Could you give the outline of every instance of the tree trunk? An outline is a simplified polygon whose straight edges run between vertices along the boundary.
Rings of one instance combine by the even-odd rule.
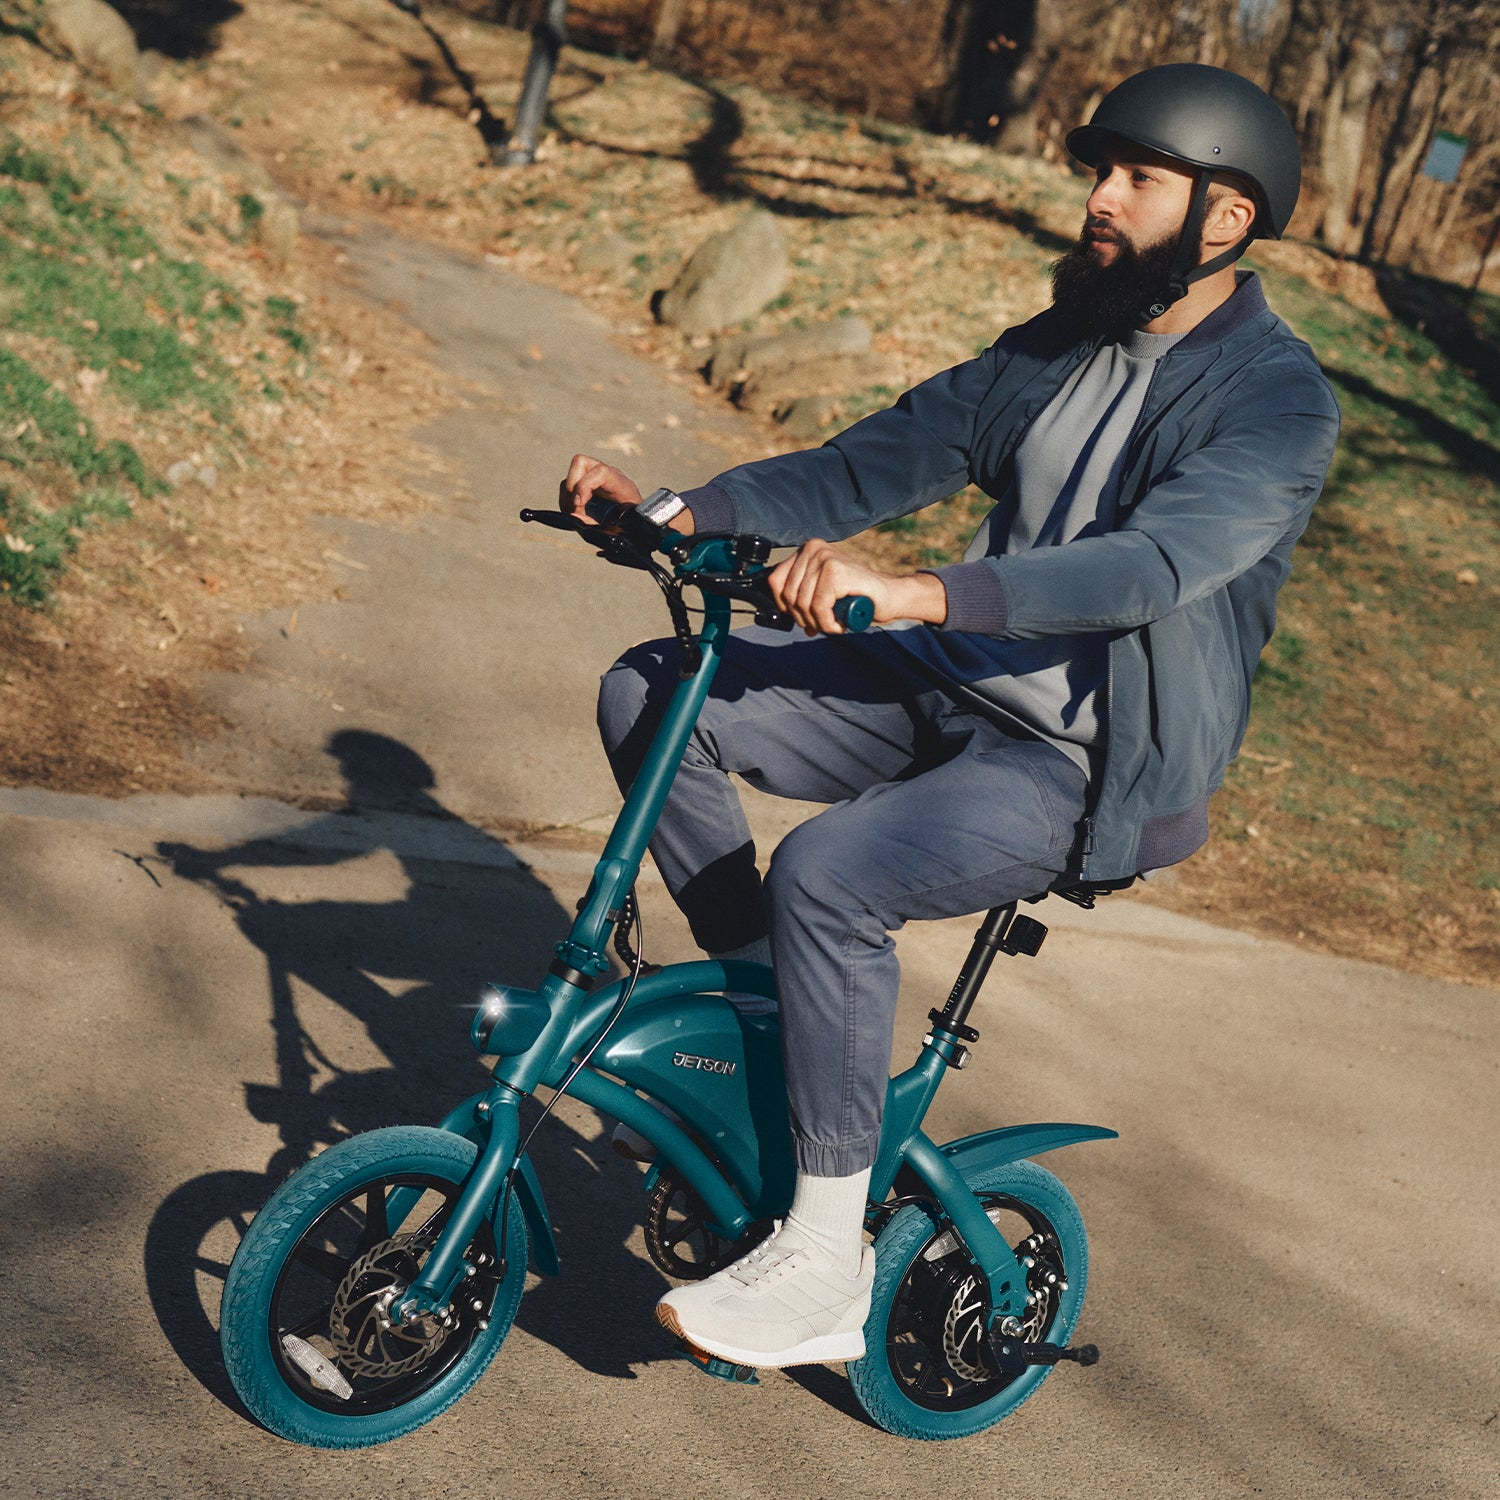
[[[1424,208],[1435,208],[1437,200],[1426,188],[1437,187],[1434,183],[1419,181],[1421,166],[1430,147],[1437,126],[1438,112],[1444,82],[1438,78],[1430,100],[1408,141],[1383,177],[1386,184],[1386,199],[1393,199],[1392,205],[1384,215],[1384,231],[1380,254],[1387,262],[1391,259],[1396,238],[1413,197],[1419,194]],[[1373,202],[1362,248],[1362,259],[1373,255],[1381,201]],[[1413,234],[1420,232],[1420,214],[1402,237],[1410,244]]]
[[[1240,8],[1240,0],[1204,0],[1202,29],[1199,38],[1196,61],[1210,66],[1223,67],[1228,64],[1231,55],[1236,14]]]
[[[1000,137],[1010,116],[1029,110],[1032,100],[1024,99],[1018,104],[1013,94],[1014,79],[1029,59],[1037,31],[1038,0],[950,0],[943,27],[942,53],[944,82],[934,112],[934,124],[940,129],[991,143]]]
[[[547,97],[558,57],[566,39],[565,26],[566,0],[547,0],[545,13],[533,28],[531,49],[513,127],[506,141],[492,148],[492,154],[501,165],[514,166],[530,165],[535,160],[541,124],[545,114]]]
[[[1009,79],[1005,110],[995,142],[1000,151],[1020,155],[1033,155],[1037,151],[1040,137],[1038,115],[1043,93],[1056,60],[1060,38],[1059,6],[1043,0],[1035,9],[1035,28],[1029,46]]]
[[[1432,79],[1432,63],[1436,41],[1434,26],[1440,0],[1427,0],[1420,20],[1414,23],[1404,55],[1398,107],[1382,146],[1374,179],[1373,195],[1364,223],[1358,254],[1362,262],[1374,258],[1377,227],[1385,221],[1387,204],[1395,200],[1398,215],[1411,181],[1397,176],[1400,160],[1411,156],[1412,119],[1417,96]],[[1388,230],[1386,237],[1387,249],[1391,238]]]
[[[648,55],[652,64],[661,67],[668,61],[675,50],[679,33],[688,9],[688,0],[662,0],[655,21]]]
[[[1356,196],[1375,90],[1383,63],[1378,47],[1365,36],[1358,36],[1337,61],[1322,121],[1320,163],[1325,199],[1320,235],[1334,254],[1352,254],[1358,247],[1358,231],[1354,216]]]

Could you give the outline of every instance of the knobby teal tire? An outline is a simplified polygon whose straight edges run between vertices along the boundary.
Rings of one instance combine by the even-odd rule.
[[[515,1194],[509,1199],[503,1266],[496,1266],[496,1235],[487,1223],[470,1248],[470,1257],[487,1261],[455,1298],[457,1325],[449,1332],[430,1325],[415,1334],[383,1333],[371,1313],[375,1295],[398,1279],[410,1280],[478,1157],[475,1144],[453,1133],[420,1126],[376,1130],[341,1142],[302,1167],[273,1194],[251,1224],[232,1262],[221,1305],[220,1338],[233,1387],[255,1418],[275,1434],[312,1446],[345,1449],[387,1442],[428,1422],[454,1403],[478,1380],[500,1347],[513,1321],[525,1280],[529,1246],[524,1218]],[[290,1333],[333,1366],[352,1391],[346,1397],[313,1379],[299,1364]],[[351,1277],[349,1270],[363,1257],[369,1265]]]
[[[1033,1366],[1014,1378],[1001,1374],[984,1342],[983,1325],[988,1299],[975,1297],[976,1268],[935,1207],[909,1203],[894,1214],[875,1241],[876,1269],[870,1314],[865,1326],[866,1355],[847,1367],[854,1395],[874,1422],[896,1435],[927,1440],[959,1438],[984,1430],[1010,1414],[1034,1393],[1049,1373],[1048,1366]],[[1030,1162],[1017,1162],[976,1174],[968,1183],[1014,1248],[1033,1257],[1027,1285],[1037,1299],[1025,1321],[1024,1339],[1066,1345],[1078,1318],[1087,1282],[1088,1256],[1083,1221],[1070,1194],[1052,1174]]]

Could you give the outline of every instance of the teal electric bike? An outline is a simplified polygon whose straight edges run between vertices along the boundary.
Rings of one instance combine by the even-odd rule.
[[[495,1060],[489,1086],[453,1109],[438,1126],[383,1128],[342,1141],[303,1166],[272,1195],[245,1233],[228,1275],[221,1308],[221,1344],[231,1382],[251,1413],[271,1431],[309,1445],[343,1448],[383,1443],[425,1424],[459,1399],[483,1374],[511,1329],[528,1271],[556,1275],[560,1265],[543,1191],[522,1139],[521,1107],[541,1089],[573,1096],[646,1137],[657,1153],[646,1175],[645,1241],[653,1262],[672,1279],[699,1279],[743,1256],[789,1207],[795,1175],[776,1017],[740,1014],[724,991],[774,996],[773,974],[760,965],[698,961],[650,969],[640,957],[634,881],[711,682],[737,601],[765,624],[783,625],[764,582],[771,546],[760,537],[685,537],[657,528],[630,508],[592,501],[593,527],[557,512],[522,512],[522,519],[583,532],[607,560],[648,572],[665,594],[682,654],[681,680],[546,978],[537,990],[490,985],[471,1027],[476,1048]],[[948,1070],[963,1067],[978,1035],[966,1018],[996,954],[1035,954],[1047,929],[1011,904],[987,912],[946,1004],[935,1010],[914,1064],[890,1081],[866,1221],[877,1255],[865,1357],[846,1366],[855,1398],[881,1428],[916,1439],[958,1438],[990,1427],[1032,1395],[1059,1361],[1093,1364],[1097,1350],[1069,1345],[1084,1298],[1089,1259],[1082,1216],[1062,1183],[1027,1157],[1116,1133],[1096,1126],[1051,1123],[1006,1126],[936,1145],[921,1124]],[[756,1374],[683,1344],[680,1351],[710,1374],[753,1385]],[[838,602],[847,629],[870,624],[869,600]],[[1055,891],[1083,905],[1129,881]],[[690,587],[702,593],[702,617],[694,624],[682,594]],[[612,942],[627,972],[608,984]]]

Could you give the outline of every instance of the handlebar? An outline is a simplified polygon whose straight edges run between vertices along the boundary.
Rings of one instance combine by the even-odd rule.
[[[733,537],[733,570],[728,572],[691,566],[694,538],[681,537],[643,517],[636,506],[593,497],[583,507],[597,525],[591,525],[568,513],[527,508],[520,511],[520,519],[585,535],[598,529],[623,539],[639,557],[636,566],[648,566],[651,553],[666,553],[677,565],[678,577],[708,592],[725,595],[753,605],[761,621],[788,630],[794,622],[778,609],[764,583],[771,544],[760,537],[744,536]],[[874,602],[863,594],[840,597],[834,604],[834,618],[846,630],[855,634],[867,630],[874,620]],[[606,546],[601,552],[611,561],[632,562]]]

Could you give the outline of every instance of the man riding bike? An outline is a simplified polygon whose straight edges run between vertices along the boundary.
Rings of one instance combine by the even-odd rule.
[[[909,920],[971,913],[1041,892],[1061,879],[1119,879],[1185,859],[1207,839],[1207,802],[1241,744],[1255,666],[1274,626],[1276,597],[1332,456],[1339,410],[1310,350],[1267,308],[1258,278],[1233,266],[1254,238],[1282,235],[1301,182],[1295,135],[1278,106],[1252,83],[1220,69],[1179,63],[1147,70],[1117,86],[1067,144],[1097,174],[1079,241],[1053,268],[1053,305],[965,364],[936,375],[818,449],[741,466],[680,497],[659,491],[646,513],[680,533],[756,532],[797,549],[770,574],[771,593],[806,633],[735,632],[651,845],[657,865],[700,945],[713,956],[770,961],[775,967],[798,1178],[790,1214],[771,1238],[735,1266],[664,1296],[657,1313],[666,1326],[720,1358],[767,1367],[860,1357],[874,1261],[861,1230],[888,1072],[899,976],[891,934]],[[961,563],[897,575],[859,562],[835,543],[971,484],[995,499]],[[599,724],[618,780],[627,786],[678,671],[673,641],[629,651],[603,679]],[[782,840],[764,883],[729,771],[772,793],[833,804]],[[578,515],[593,496],[639,505],[642,493],[619,469],[579,454],[561,485],[562,507]],[[866,594],[884,630],[846,635],[833,614],[836,599]]]

